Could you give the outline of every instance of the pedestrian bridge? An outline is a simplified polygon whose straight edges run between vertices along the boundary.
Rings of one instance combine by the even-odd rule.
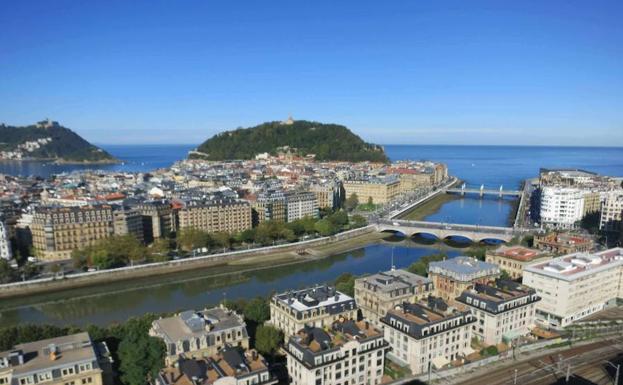
[[[432,235],[441,240],[457,237],[466,238],[475,243],[483,241],[501,241],[508,242],[516,236],[525,234],[528,231],[521,229],[515,229],[511,227],[500,227],[473,225],[443,223],[405,220],[385,220],[381,219],[376,224],[378,232],[389,232],[400,233],[408,238],[417,235]]]
[[[499,186],[499,189],[487,189],[483,184],[478,188],[468,188],[464,182],[460,188],[447,188],[445,191],[450,194],[458,194],[462,195],[471,194],[476,194],[482,197],[486,195],[495,195],[501,198],[507,196],[519,197],[522,193],[521,191],[509,190],[504,190],[502,185]]]

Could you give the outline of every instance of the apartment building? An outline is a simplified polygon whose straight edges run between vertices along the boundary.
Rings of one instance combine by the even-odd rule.
[[[4,222],[5,221],[0,220],[0,259],[8,260],[12,259],[12,251],[9,232],[7,227]]]
[[[248,229],[252,227],[252,216],[251,207],[248,202],[239,200],[227,199],[220,199],[197,202],[195,201],[188,202],[178,213],[179,223],[179,229],[189,228],[193,228],[212,233],[217,232],[236,233]]]
[[[31,227],[33,246],[40,257],[47,260],[70,259],[72,250],[83,248],[100,240],[110,237],[114,233],[113,218],[113,208],[109,205],[87,205],[74,207],[38,207],[35,211]]]
[[[294,335],[289,338],[286,347],[288,372],[291,378],[291,385],[371,385],[380,384],[383,376],[385,353],[388,347],[381,331],[365,321],[345,320],[341,319],[324,328],[308,326],[300,330]]]
[[[622,230],[623,208],[623,190],[618,190],[607,193],[606,195],[601,208],[600,221],[600,230],[611,232],[619,232]]]
[[[617,298],[623,298],[623,248],[615,248],[595,253],[575,253],[555,258],[550,261],[527,266],[524,270],[523,284],[533,288],[542,299],[537,305],[536,321],[547,326],[561,328],[601,310],[610,305],[616,303]]]
[[[16,345],[10,351],[0,352],[0,384],[7,385],[28,385],[42,383],[53,385],[112,385],[112,362],[108,349],[104,343],[93,343],[88,333],[79,333],[71,335]]]
[[[237,346],[226,345],[223,349],[214,354],[207,357],[192,359],[181,357],[175,366],[168,366],[161,370],[154,381],[155,385],[270,385],[275,384],[279,381],[270,374],[267,362],[256,350],[247,350]]]
[[[470,311],[462,311],[450,306],[440,298],[430,296],[426,300],[415,303],[404,303],[389,311],[381,320],[385,324],[384,335],[392,349],[387,357],[402,365],[408,366],[414,375],[425,373],[432,367],[439,369],[456,360],[461,359],[471,351],[472,324],[476,321]]]
[[[253,210],[253,225],[257,225],[266,221],[287,222],[287,200],[284,192],[280,190],[268,190],[258,193],[255,200],[251,201],[251,205]]]
[[[116,235],[132,235],[138,240],[143,243],[145,241],[144,237],[143,220],[141,213],[136,209],[124,206],[116,206],[113,211],[113,233]]]
[[[541,234],[535,234],[533,240],[533,245],[536,249],[557,254],[569,254],[577,252],[590,252],[594,247],[594,241],[590,236],[586,235],[568,233],[552,232]]]
[[[343,181],[346,199],[355,193],[360,203],[366,203],[370,200],[375,204],[384,204],[394,199],[400,192],[400,180],[395,174],[383,177],[371,177],[360,179],[348,179]]]
[[[540,212],[541,222],[544,226],[548,227],[564,229],[572,229],[577,227],[577,225],[585,215],[584,204],[584,197],[587,192],[583,188],[546,186],[541,188],[541,203]]]
[[[434,291],[434,295],[441,298],[445,301],[452,303],[462,292],[472,287],[477,283],[481,283],[485,284],[493,281],[499,277],[501,271],[498,265],[492,263],[480,261],[474,258],[462,256],[448,259],[443,261],[431,262],[428,268],[428,276],[433,283]]]
[[[465,290],[456,300],[470,311],[476,320],[472,327],[472,334],[488,345],[493,345],[503,342],[510,343],[520,337],[528,335],[535,324],[536,306],[540,299],[535,290],[512,281],[505,281],[497,279],[494,284],[485,285],[481,284],[476,284],[473,289]]]
[[[353,298],[338,291],[333,286],[319,285],[313,287],[295,291],[290,291],[275,295],[271,298],[270,308],[271,318],[269,322],[277,328],[283,331],[286,338],[293,335],[307,325],[322,328],[330,325],[338,319],[357,319],[357,305]]]
[[[306,217],[319,218],[319,206],[315,194],[311,192],[291,192],[286,194],[287,210],[286,208],[287,216],[287,222],[291,222]]]
[[[320,184],[313,184],[310,186],[310,190],[315,196],[318,203],[318,207],[321,209],[335,209],[339,207],[341,202],[341,184],[338,182],[327,182]]]
[[[402,269],[393,269],[391,270],[356,279],[354,288],[355,296],[355,300],[364,318],[381,328],[384,326],[379,320],[390,310],[404,302],[413,302],[426,297],[433,293],[433,285],[430,279],[414,274]]]
[[[213,356],[226,345],[239,346],[245,349],[249,348],[249,339],[243,317],[224,307],[217,307],[197,312],[193,311],[184,311],[172,317],[161,318],[153,322],[149,334],[164,341],[166,348],[166,365],[172,365],[181,357],[192,359]]]
[[[170,202],[166,200],[155,200],[138,203],[135,207],[141,214],[143,218],[143,230],[145,242],[150,243],[159,238],[166,238],[171,232],[176,230],[176,224],[175,215],[172,209]]]
[[[522,277],[524,267],[532,263],[541,262],[551,259],[551,256],[541,251],[521,246],[507,246],[503,245],[496,249],[491,251],[488,250],[486,254],[486,262],[492,263],[498,265],[500,269],[506,271],[513,280],[519,279]]]

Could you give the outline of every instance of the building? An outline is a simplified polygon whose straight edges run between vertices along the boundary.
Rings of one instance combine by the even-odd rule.
[[[94,343],[90,338],[89,334],[85,332],[71,335],[16,345],[10,351],[0,352],[0,384],[7,385],[24,385],[44,383],[51,385],[112,385],[112,370],[110,354],[104,343]]]
[[[149,334],[164,341],[166,348],[166,359],[167,365],[173,364],[181,357],[192,359],[213,356],[226,345],[237,346],[247,349],[249,345],[249,339],[246,328],[246,324],[241,316],[234,312],[223,307],[208,309],[199,312],[189,311],[182,312],[172,317],[158,319],[153,322]]]
[[[110,237],[114,233],[113,220],[113,208],[109,205],[86,205],[88,206],[64,207],[38,207],[35,211],[31,227],[33,246],[40,257],[49,260],[67,259],[71,257],[71,252],[76,249],[81,249],[103,239]]]
[[[321,209],[335,209],[339,207],[341,202],[341,185],[337,182],[327,182],[320,184],[313,184],[310,186],[310,190],[315,196],[318,203],[318,207]]]
[[[502,342],[510,343],[517,338],[528,335],[535,324],[536,305],[540,299],[535,290],[512,281],[496,280],[494,284],[489,285],[477,284],[471,289],[465,291],[455,300],[470,310],[476,321],[472,326],[472,334],[488,345],[495,345]]]
[[[286,338],[296,333],[307,325],[321,328],[329,326],[338,319],[357,319],[357,308],[355,300],[351,297],[337,291],[334,287],[322,285],[295,291],[290,291],[273,296],[270,305],[271,318],[269,322],[277,328],[283,331]]]
[[[503,245],[492,251],[487,251],[485,261],[491,263],[498,265],[500,269],[506,271],[513,280],[519,279],[522,277],[524,267],[532,263],[541,262],[551,259],[551,256],[541,251],[521,246],[507,246]]]
[[[279,190],[269,190],[260,192],[255,199],[251,203],[253,211],[253,224],[254,226],[267,221],[283,222],[287,222],[287,204],[286,197],[283,191]]]
[[[367,385],[380,384],[382,380],[385,356],[388,346],[381,331],[365,321],[339,320],[324,328],[307,326],[288,339],[286,348],[287,358],[287,368],[293,385],[353,385],[358,384]]]
[[[10,237],[7,226],[5,225],[4,221],[0,220],[0,259],[8,260],[12,259],[12,250],[11,246]]]
[[[600,221],[600,230],[611,232],[621,232],[622,228],[621,224],[623,217],[623,190],[618,190],[607,193],[601,208]]]
[[[420,299],[424,298],[433,293],[433,286],[432,281],[428,279],[401,269],[392,269],[392,270],[375,274],[361,278],[356,279],[354,288],[355,296],[355,300],[364,318],[382,328],[384,325],[379,321],[388,311],[404,302],[414,302]]]
[[[193,228],[212,233],[218,232],[235,233],[252,228],[252,216],[251,207],[248,202],[239,200],[227,199],[221,200],[213,200],[201,202],[190,202],[183,208],[178,213],[180,229],[189,228]]]
[[[392,349],[387,357],[400,364],[408,366],[414,375],[425,373],[432,367],[439,369],[452,362],[461,359],[472,352],[471,348],[472,324],[476,321],[470,311],[461,311],[449,306],[440,298],[431,296],[424,301],[413,303],[404,303],[389,311],[381,320],[385,325],[384,334]]]
[[[569,254],[577,252],[586,252],[591,251],[594,247],[594,241],[590,236],[577,234],[554,232],[539,234],[535,234],[533,240],[533,245],[536,249],[557,254]]]
[[[176,225],[175,216],[170,203],[165,200],[155,200],[153,201],[147,201],[139,203],[135,208],[140,212],[143,218],[144,238],[146,243],[150,243],[159,238],[166,238],[170,233],[176,229]]]
[[[310,192],[292,192],[287,194],[286,193],[287,210],[286,208],[287,216],[287,222],[291,222],[306,217],[319,218],[319,209],[318,202],[314,193]]]
[[[144,243],[143,222],[141,213],[136,209],[123,206],[116,206],[113,211],[113,233],[116,235],[131,235],[141,242]]]
[[[254,350],[246,350],[240,347],[233,347],[228,345],[216,353],[208,357],[193,359],[181,358],[175,366],[168,366],[161,370],[154,381],[155,385],[266,385],[275,384],[279,381],[270,374],[267,363],[261,355]]]
[[[450,303],[464,291],[471,288],[477,283],[481,283],[485,284],[493,281],[500,276],[500,268],[496,265],[491,263],[480,261],[474,258],[465,256],[448,259],[443,261],[431,262],[428,269],[428,276],[432,280],[434,289],[435,295]]]
[[[555,258],[550,261],[527,266],[524,270],[523,284],[533,288],[542,299],[537,306],[536,321],[547,326],[561,328],[601,310],[610,305],[615,304],[618,298],[623,298],[623,248],[615,248],[596,253],[575,253]]]
[[[371,177],[360,179],[348,179],[343,181],[343,185],[345,192],[345,197],[348,198],[355,193],[360,203],[366,203],[370,201],[374,204],[384,204],[394,199],[400,192],[400,180],[395,174],[383,177]]]
[[[584,197],[587,192],[583,188],[546,186],[541,188],[541,195],[540,216],[542,225],[546,227],[565,229],[571,229],[576,228],[578,223],[581,221],[585,214],[584,205]]]

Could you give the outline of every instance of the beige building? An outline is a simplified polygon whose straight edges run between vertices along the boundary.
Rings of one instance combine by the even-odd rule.
[[[500,276],[500,268],[494,264],[480,261],[474,258],[462,256],[448,259],[443,261],[431,262],[428,269],[428,276],[433,283],[435,296],[439,297],[451,304],[463,291],[473,288],[476,283],[480,283],[485,284],[493,281]]]
[[[143,243],[144,239],[142,215],[138,210],[121,206],[117,206],[113,211],[113,233],[116,235],[132,235],[138,240]]]
[[[385,324],[384,334],[392,349],[388,356],[393,361],[410,368],[412,374],[416,375],[426,373],[431,368],[441,369],[453,361],[460,359],[474,351],[470,348],[472,333],[472,324],[476,321],[470,311],[460,311],[447,305],[442,299],[435,297],[428,297],[426,301],[414,303],[405,303],[388,312],[381,320]]]
[[[286,338],[293,335],[307,325],[321,328],[329,326],[338,319],[357,319],[357,308],[355,299],[337,291],[334,287],[323,285],[313,287],[296,291],[290,291],[273,296],[270,305],[271,317],[269,323],[283,331]]]
[[[67,259],[71,257],[71,252],[75,249],[80,249],[93,244],[99,240],[110,237],[114,233],[112,205],[87,205],[76,207],[38,207],[35,212],[31,226],[33,246],[40,257],[46,260],[54,260]]]
[[[372,385],[381,384],[384,369],[385,353],[388,347],[381,331],[365,321],[339,320],[323,328],[319,327],[307,327],[300,330],[288,340],[286,347],[287,359],[287,367],[292,385]]]
[[[172,365],[181,357],[193,359],[215,355],[221,349],[227,345],[232,346],[239,346],[245,349],[249,348],[249,339],[246,328],[246,324],[241,316],[234,312],[223,307],[217,307],[198,312],[190,311],[182,312],[175,316],[166,318],[161,318],[153,322],[149,334],[154,337],[162,339],[166,348],[166,365]]]
[[[345,197],[348,198],[355,193],[360,204],[365,204],[371,199],[373,204],[384,204],[395,198],[400,192],[400,179],[394,175],[383,177],[372,177],[365,179],[358,179],[344,180],[343,184],[345,192]]]
[[[535,290],[512,281],[496,280],[495,284],[489,285],[476,284],[474,288],[463,292],[457,299],[462,306],[470,311],[476,320],[472,327],[473,335],[488,345],[495,345],[502,342],[510,343],[520,337],[528,335],[535,324],[536,305],[540,299]]]
[[[287,203],[285,194],[281,191],[275,191],[272,190],[268,191],[264,191],[258,194],[255,200],[251,201],[251,205],[253,212],[253,224],[254,226],[267,221],[283,222],[287,222]]]
[[[169,201],[165,200],[144,201],[135,207],[141,214],[143,218],[144,234],[145,243],[150,243],[157,239],[167,237],[171,232],[176,230],[176,224],[174,212]]]
[[[71,335],[16,345],[11,351],[0,352],[0,385],[29,385],[43,383],[51,385],[112,385],[112,371],[110,354],[104,343],[94,343],[90,338],[88,333],[80,333]]]
[[[240,347],[233,347],[228,345],[213,355],[196,359],[180,358],[176,365],[166,367],[160,371],[154,382],[155,385],[268,385],[275,384],[279,381],[270,374],[268,364],[261,355],[254,350],[247,350]]]
[[[533,245],[536,249],[557,254],[568,254],[578,252],[590,252],[594,247],[594,240],[589,236],[569,233],[551,232],[550,233],[540,234],[535,234],[533,240]]]
[[[433,283],[428,279],[401,269],[394,269],[389,271],[375,274],[361,278],[355,279],[355,300],[364,318],[370,321],[378,327],[383,327],[380,319],[390,310],[404,302],[414,302],[433,293]]]
[[[188,204],[178,212],[180,229],[189,228],[193,228],[212,233],[218,232],[235,233],[248,229],[252,227],[252,217],[251,208],[248,202],[235,200],[217,200],[200,203],[192,202]]]
[[[541,251],[528,248],[521,246],[507,246],[503,245],[494,250],[488,250],[486,254],[486,262],[492,263],[498,265],[500,269],[506,271],[509,275],[511,279],[515,280],[522,277],[524,267],[533,263],[546,261],[551,259],[551,256]]]
[[[618,191],[609,192],[606,196],[601,208],[600,225],[600,230],[612,232],[619,232],[623,229],[621,225],[623,217],[623,190],[616,190]]]
[[[286,194],[287,210],[287,222],[290,222],[301,219],[305,217],[318,218],[319,216],[319,208],[315,193],[309,192],[291,192]]]
[[[314,184],[310,186],[310,190],[315,196],[318,203],[318,207],[321,209],[335,209],[339,207],[340,203],[340,184],[337,182],[328,182],[323,184]]]
[[[601,310],[610,305],[616,304],[616,300],[623,297],[623,248],[615,248],[596,253],[574,253],[559,257],[547,262],[533,264],[524,269],[523,284],[533,288],[542,299],[537,306],[536,321],[547,326],[561,328]]]

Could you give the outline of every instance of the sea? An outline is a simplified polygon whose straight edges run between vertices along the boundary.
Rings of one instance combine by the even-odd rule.
[[[538,176],[540,168],[577,168],[613,176],[623,177],[623,147],[566,147],[544,146],[472,146],[450,145],[384,145],[385,151],[391,160],[430,160],[447,163],[450,174],[457,176],[471,186],[484,185],[488,188],[498,188],[511,189],[518,188],[523,180]],[[197,146],[193,144],[129,145],[112,145],[100,144],[100,146],[122,161],[122,164],[104,165],[58,164],[36,161],[0,161],[0,173],[17,176],[27,176],[31,175],[46,177],[55,174],[77,170],[101,169],[113,171],[144,172],[170,166],[175,162],[185,158],[190,150]]]

